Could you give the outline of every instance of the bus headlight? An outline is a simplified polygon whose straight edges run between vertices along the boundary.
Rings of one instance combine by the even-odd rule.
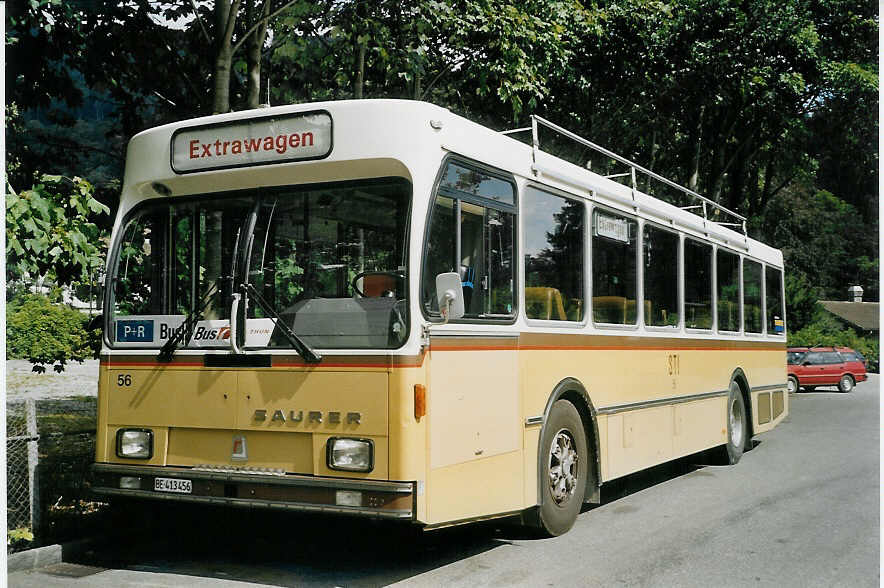
[[[368,439],[342,438],[331,437],[327,443],[327,465],[330,469],[360,472],[370,472],[373,468],[373,442]]]
[[[118,457],[132,459],[151,459],[153,452],[153,432],[148,429],[121,429],[117,431],[116,442],[116,453]]]

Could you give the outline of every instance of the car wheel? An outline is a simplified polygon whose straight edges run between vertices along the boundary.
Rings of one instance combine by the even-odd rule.
[[[566,400],[558,400],[552,406],[544,429],[541,446],[542,466],[539,473],[541,477],[541,498],[537,525],[541,532],[550,536],[557,536],[566,532],[572,527],[581,508],[585,492],[588,470],[590,463],[583,423],[576,408]]]
[[[851,375],[846,374],[841,377],[838,386],[839,390],[843,393],[847,393],[851,392],[855,385],[854,381]]]
[[[726,448],[728,463],[732,465],[738,463],[747,445],[749,432],[748,417],[741,389],[737,381],[732,381],[729,390],[727,407],[727,441]]]
[[[798,392],[799,388],[799,384],[798,379],[793,375],[788,376],[787,385],[788,393],[792,394]]]

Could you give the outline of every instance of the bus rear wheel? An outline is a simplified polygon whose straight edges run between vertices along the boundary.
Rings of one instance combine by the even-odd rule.
[[[726,450],[728,463],[732,465],[738,463],[747,445],[749,432],[748,417],[743,395],[740,386],[736,381],[732,381],[729,387],[727,409],[727,439]]]
[[[585,492],[589,463],[587,444],[583,423],[577,409],[568,400],[558,400],[552,405],[543,434],[541,445],[542,465],[540,473],[541,479],[541,498],[537,522],[540,530],[550,536],[557,536],[566,532],[572,527],[581,508]]]

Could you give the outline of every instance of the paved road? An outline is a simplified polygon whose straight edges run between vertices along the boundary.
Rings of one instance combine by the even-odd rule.
[[[879,586],[879,515],[879,378],[875,376],[848,395],[823,390],[791,396],[791,417],[777,429],[758,438],[759,444],[735,467],[697,467],[681,462],[630,477],[611,491],[604,504],[584,512],[568,535],[539,541],[498,523],[479,524],[415,537],[398,526],[274,514],[214,512],[195,517],[156,511],[150,517],[152,525],[131,525],[109,546],[74,562],[9,576],[10,587],[94,586],[267,585],[298,586],[658,586],[797,586]]]

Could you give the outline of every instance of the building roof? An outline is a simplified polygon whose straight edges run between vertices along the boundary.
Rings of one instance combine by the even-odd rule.
[[[834,301],[820,301],[820,303],[826,310],[847,322],[866,331],[879,331],[879,302],[856,302]]]

